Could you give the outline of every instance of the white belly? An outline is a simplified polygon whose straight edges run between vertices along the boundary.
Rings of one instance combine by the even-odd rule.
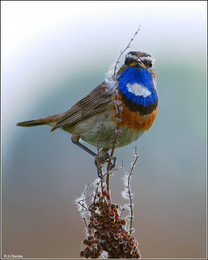
[[[71,133],[76,135],[88,143],[92,145],[97,147],[97,145],[101,148],[105,148],[110,149],[112,146],[112,144],[114,137],[116,129],[116,125],[115,124],[112,120],[113,112],[109,112],[109,113],[102,114],[98,114],[80,122],[74,126],[70,130]],[[125,127],[120,128],[121,132],[119,133],[117,142],[116,147],[121,147],[129,144],[137,140],[143,133],[142,131],[138,132],[134,130],[130,130]]]

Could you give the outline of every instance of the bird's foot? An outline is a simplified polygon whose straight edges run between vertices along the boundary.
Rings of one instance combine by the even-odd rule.
[[[100,178],[104,177],[102,175],[102,168],[104,164],[110,160],[110,156],[108,152],[107,151],[103,149],[99,154],[99,157],[98,154],[95,158],[95,164],[97,168],[98,172],[98,177]],[[113,157],[111,160],[111,164],[109,168],[109,170],[111,170],[115,167],[116,163],[116,157]]]
[[[109,170],[111,170],[116,166],[116,162],[117,158],[116,157],[112,157],[111,164],[109,168]]]
[[[109,155],[107,151],[103,149],[104,150],[102,150],[98,153],[100,154],[96,156],[95,159],[95,164],[97,168],[98,172],[98,177],[100,178],[104,177],[102,175],[102,168],[105,163],[109,158]]]

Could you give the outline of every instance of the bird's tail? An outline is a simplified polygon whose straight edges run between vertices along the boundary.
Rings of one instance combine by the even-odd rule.
[[[22,122],[18,123],[17,122],[17,126],[29,127],[43,125],[47,125],[54,126],[58,120],[62,117],[62,114],[57,114],[55,115],[39,119],[27,121]]]

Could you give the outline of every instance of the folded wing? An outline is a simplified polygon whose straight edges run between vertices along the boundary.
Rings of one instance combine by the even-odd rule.
[[[79,101],[65,112],[64,112],[62,117],[60,118],[52,129],[51,131],[53,131],[58,128],[67,127],[72,126],[72,125],[77,123],[82,120],[86,119],[96,114],[101,112],[106,109],[106,107],[112,105],[113,97],[113,93],[106,90],[106,82],[104,81],[97,87],[89,93],[89,94]]]

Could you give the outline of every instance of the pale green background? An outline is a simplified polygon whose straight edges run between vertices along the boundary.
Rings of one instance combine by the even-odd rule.
[[[140,50],[148,52],[156,58],[157,85],[159,94],[159,111],[153,127],[136,143],[140,157],[133,176],[132,189],[134,194],[135,236],[139,243],[139,247],[144,258],[192,257],[194,258],[205,257],[205,231],[206,159],[206,2],[195,1],[145,2],[140,1],[108,2],[60,2],[56,1],[40,2],[4,2],[2,4],[2,159],[3,193],[3,254],[19,254],[25,257],[56,258],[78,257],[84,237],[84,224],[74,203],[75,199],[81,195],[84,185],[95,180],[96,174],[93,159],[71,143],[69,134],[60,130],[49,134],[50,127],[24,128],[16,127],[17,122],[41,117],[63,112],[99,84],[104,78],[107,71],[136,30],[141,24],[141,30],[129,50]],[[114,202],[121,205],[126,202],[121,198],[122,185],[121,178],[125,172],[129,170],[133,155],[135,144],[116,150],[119,166],[124,159],[124,171],[117,172],[111,179],[112,197]]]

